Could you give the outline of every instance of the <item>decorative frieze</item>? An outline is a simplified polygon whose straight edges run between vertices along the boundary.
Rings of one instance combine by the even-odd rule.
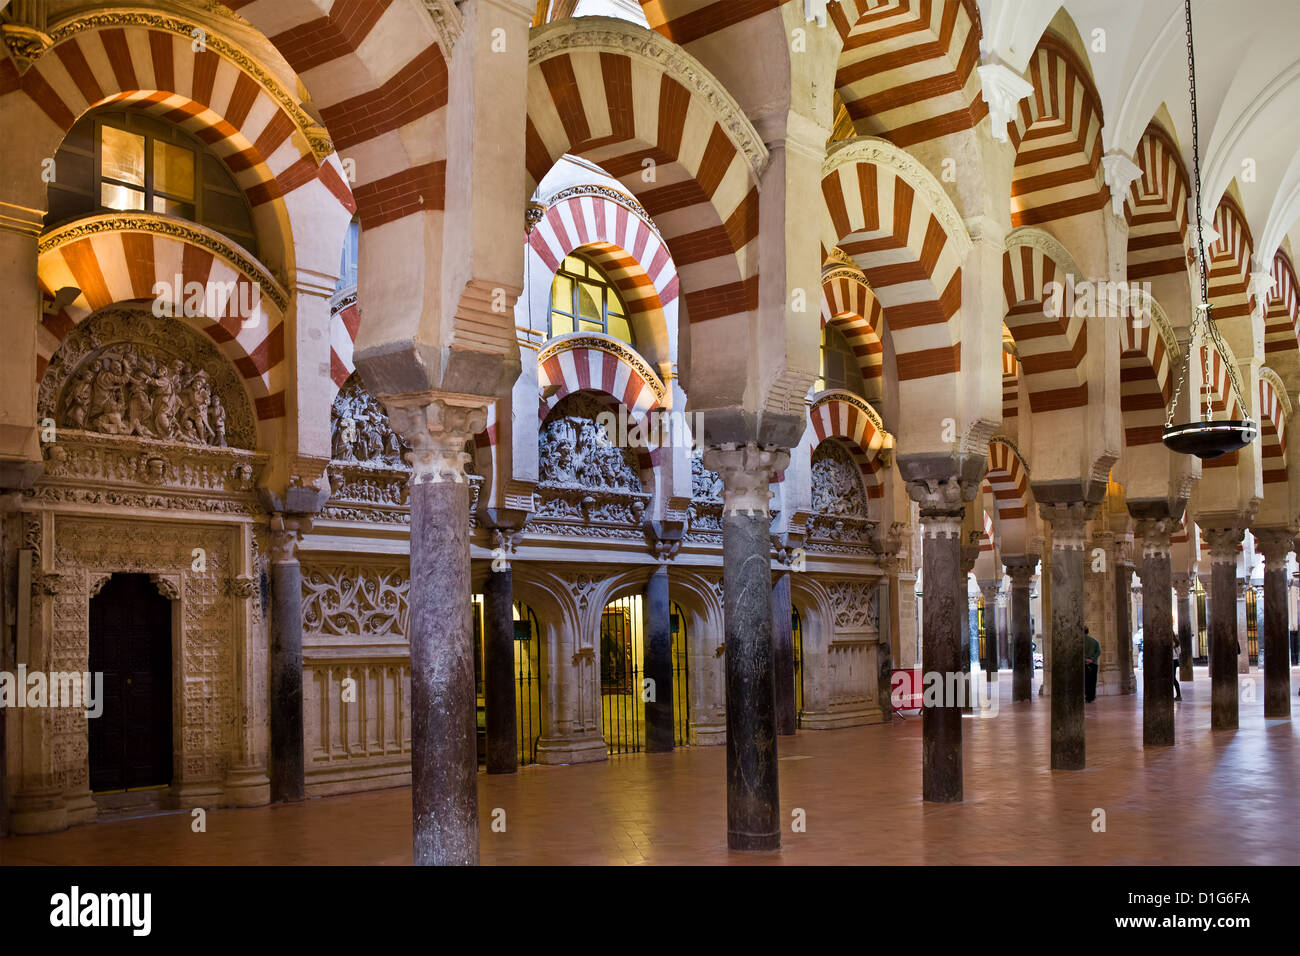
[[[406,637],[409,618],[409,573],[402,567],[361,564],[328,565],[313,563],[302,568],[304,630],[330,636],[358,638]]]

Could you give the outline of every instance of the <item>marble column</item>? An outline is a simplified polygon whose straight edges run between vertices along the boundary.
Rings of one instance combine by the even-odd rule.
[[[1012,668],[1012,702],[1029,701],[1032,697],[1033,665],[1030,626],[1030,591],[1037,561],[1033,556],[1015,556],[1004,558],[1007,573],[1011,579],[1010,614],[1010,637]]]
[[[1137,522],[1135,537],[1142,543],[1143,619],[1143,747],[1174,745],[1173,668],[1173,640],[1171,594],[1171,535],[1178,523],[1170,518],[1145,518]]]
[[[778,735],[788,736],[796,734],[797,721],[794,679],[794,666],[790,570],[780,570],[775,574],[772,595],[774,681],[776,725]]]
[[[273,517],[271,525],[271,597],[270,632],[270,798],[273,803],[301,801],[305,798],[302,619],[302,577],[298,554],[301,536],[312,528],[310,517],[280,514]]]
[[[1212,571],[1210,600],[1209,655],[1212,686],[1211,709],[1211,730],[1235,730],[1238,726],[1237,628],[1236,583],[1235,573],[1238,550],[1245,532],[1241,526],[1203,527],[1202,534],[1210,543]]]
[[[1129,695],[1135,693],[1132,628],[1131,591],[1134,568],[1132,561],[1132,542],[1118,541],[1114,551],[1114,594],[1115,606],[1117,695]]]
[[[1290,687],[1290,664],[1288,622],[1286,560],[1293,547],[1294,535],[1289,529],[1259,529],[1253,531],[1257,548],[1264,554],[1265,562],[1263,593],[1264,605],[1264,631],[1262,644],[1264,657],[1264,717],[1269,718],[1289,718],[1291,714]]]
[[[494,560],[493,569],[488,572],[484,587],[484,640],[483,663],[486,745],[486,769],[489,774],[516,773],[518,764],[515,687],[515,643],[513,601],[513,575],[509,564]]]
[[[722,477],[724,492],[723,548],[726,714],[728,847],[737,850],[774,850],[780,847],[781,824],[779,798],[774,681],[769,486],[773,473],[784,469],[789,461],[789,451],[750,444],[739,446],[731,444],[705,451],[705,466]]]
[[[645,705],[646,751],[652,753],[673,751],[675,738],[673,686],[672,643],[670,614],[668,568],[661,564],[651,575],[644,589],[642,602],[643,630],[644,677],[652,681],[653,693]]]
[[[476,699],[472,629],[469,532],[469,486],[465,475],[466,443],[486,426],[486,409],[471,397],[422,395],[409,402],[390,398],[386,402],[393,427],[411,446],[409,632],[411,683],[413,854],[415,865],[475,865],[478,861]]]
[[[1179,672],[1179,683],[1194,681],[1193,655],[1196,632],[1194,628],[1195,602],[1194,586],[1196,578],[1195,574],[1179,574],[1174,576],[1173,584],[1176,592],[1178,604],[1178,641],[1180,645]]]
[[[923,698],[922,723],[923,800],[933,802],[960,802],[963,798],[962,747],[962,709],[947,691],[963,674],[963,644],[968,642],[968,601],[965,574],[961,572],[962,558],[961,530],[965,511],[965,495],[975,493],[954,474],[950,477],[914,480],[907,483],[908,495],[920,504],[924,592],[922,610],[922,666],[924,691],[936,681],[942,690],[935,701],[932,692]]]
[[[984,604],[985,640],[985,655],[981,665],[985,672],[985,678],[988,683],[996,682],[999,663],[998,656],[999,637],[997,626],[997,607],[1000,582],[981,582],[980,589]]]
[[[1237,577],[1236,582],[1236,606],[1237,623],[1236,630],[1239,650],[1237,654],[1236,666],[1239,674],[1248,674],[1250,669],[1250,662],[1248,636],[1247,592],[1251,586],[1250,578]]]
[[[960,551],[961,588],[965,603],[961,629],[961,682],[963,704],[961,709],[964,714],[973,712],[974,694],[970,678],[971,671],[972,643],[977,643],[976,624],[972,624],[972,618],[976,619],[977,599],[970,595],[970,577],[980,552],[980,533],[967,531],[967,539],[962,545]]]
[[[1084,687],[1085,672],[1083,622],[1084,615],[1083,598],[1084,540],[1086,522],[1093,517],[1097,506],[1075,502],[1040,505],[1040,515],[1051,527],[1051,605],[1052,609],[1050,678],[1051,716],[1051,767],[1055,770],[1080,770],[1085,768]]]

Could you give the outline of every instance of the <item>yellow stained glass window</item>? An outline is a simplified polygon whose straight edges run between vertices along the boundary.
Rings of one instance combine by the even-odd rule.
[[[154,190],[176,200],[191,201],[195,198],[195,156],[191,150],[156,139],[153,142],[153,182]]]
[[[626,308],[615,287],[597,265],[577,255],[568,255],[564,260],[553,280],[551,302],[550,337],[577,331],[608,334],[633,345],[631,325],[626,314]]]
[[[143,187],[145,183],[145,137],[106,125],[101,128],[101,176],[117,181]]]
[[[105,208],[117,210],[144,210],[145,192],[126,186],[122,186],[104,182],[101,186],[101,203]]]

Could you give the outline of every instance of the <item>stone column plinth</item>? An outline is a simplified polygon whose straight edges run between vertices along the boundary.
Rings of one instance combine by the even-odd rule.
[[[1040,515],[1051,527],[1051,658],[1050,662],[1051,708],[1051,767],[1055,770],[1079,770],[1085,768],[1085,742],[1084,715],[1085,681],[1083,582],[1085,525],[1094,515],[1097,506],[1075,502],[1040,505]]]
[[[1202,527],[1202,533],[1210,544],[1212,568],[1210,601],[1209,654],[1212,688],[1211,726],[1213,730],[1235,730],[1238,726],[1238,683],[1237,672],[1238,646],[1235,572],[1238,550],[1244,535],[1242,526]]]
[[[742,446],[731,444],[705,451],[705,466],[721,476],[724,488],[723,535],[728,847],[739,850],[772,850],[780,848],[780,825],[772,634],[772,593],[769,501],[771,476],[789,463],[789,451],[750,444]]]
[[[960,682],[965,673],[963,645],[968,648],[968,600],[965,574],[962,570],[962,546],[961,533],[966,501],[977,490],[959,479],[955,471],[950,476],[926,478],[907,482],[908,495],[920,505],[924,591],[922,607],[922,658],[923,686],[937,684],[942,692],[923,700],[922,722],[923,746],[923,799],[932,802],[960,802],[963,798],[962,750],[962,703],[948,692],[954,687],[966,692]]]
[[[270,797],[272,802],[302,801],[305,796],[305,770],[303,700],[302,579],[298,553],[301,538],[311,527],[311,518],[280,514],[272,518],[271,535],[270,695]]]
[[[1264,714],[1266,718],[1289,718],[1291,714],[1290,685],[1290,666],[1286,568],[1287,557],[1293,547],[1294,535],[1290,529],[1261,529],[1253,531],[1257,547],[1265,556],[1264,591],[1264,631],[1263,638],[1264,672]]]
[[[393,427],[411,445],[409,630],[411,685],[413,855],[416,865],[473,865],[478,863],[477,732],[473,641],[470,614],[469,486],[465,475],[466,443],[486,426],[485,400],[474,396],[422,396],[386,401]]]
[[[1174,745],[1173,671],[1173,639],[1171,599],[1170,538],[1178,523],[1170,518],[1148,519],[1138,520],[1135,536],[1142,544],[1143,618],[1143,747]]]
[[[486,742],[486,769],[489,774],[516,773],[518,763],[515,688],[513,577],[510,565],[495,558],[484,583],[484,635],[483,668]]]
[[[675,737],[672,650],[668,570],[666,565],[660,565],[652,574],[644,589],[642,605],[643,633],[644,677],[654,682],[652,698],[645,703],[646,752],[671,752],[674,748]]]
[[[1188,682],[1194,680],[1193,657],[1193,644],[1195,640],[1195,631],[1193,626],[1195,597],[1194,592],[1196,574],[1180,574],[1173,577],[1173,584],[1177,596],[1179,659],[1179,682]]]
[[[796,734],[797,720],[794,681],[794,668],[791,583],[789,570],[782,570],[775,573],[772,594],[774,680],[776,725],[778,735],[788,736]]]
[[[1010,618],[1010,650],[1012,665],[1012,702],[1029,701],[1032,697],[1033,666],[1030,627],[1030,591],[1037,561],[1033,556],[1015,556],[1003,558],[1007,573],[1011,579]]]

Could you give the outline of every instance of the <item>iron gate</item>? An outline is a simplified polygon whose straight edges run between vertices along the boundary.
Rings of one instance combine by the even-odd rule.
[[[983,663],[989,660],[987,649],[989,634],[987,626],[987,614],[984,597],[982,596],[977,599],[977,653],[979,662]]]
[[[541,724],[540,661],[540,631],[537,617],[527,605],[516,601],[513,606],[514,630],[516,732],[519,766],[536,763]],[[485,688],[484,677],[484,610],[482,594],[474,594],[472,600],[474,665],[477,701],[478,753],[480,764],[486,760]]]
[[[801,618],[797,609],[792,606],[792,636],[794,667],[794,688],[796,708],[796,727],[802,727],[803,702],[804,698],[803,687],[803,655]]]
[[[1247,647],[1249,663],[1253,665],[1258,665],[1258,657],[1260,622],[1260,617],[1263,611],[1262,604],[1258,599],[1258,590],[1253,586],[1247,585],[1246,589]]]
[[[600,639],[602,729],[610,755],[639,752],[642,748],[643,703],[641,689],[642,644],[641,637],[641,596],[629,595],[608,604],[602,612]]]
[[[679,605],[673,602],[670,606],[670,626],[672,638],[673,682],[673,696],[675,731],[675,745],[680,746],[689,745],[690,694],[689,674],[688,639],[686,617]]]
[[[1196,646],[1194,656],[1194,663],[1204,665],[1208,663],[1208,617],[1207,610],[1208,604],[1206,592],[1199,578],[1195,584],[1194,590],[1196,599],[1197,625]]]

